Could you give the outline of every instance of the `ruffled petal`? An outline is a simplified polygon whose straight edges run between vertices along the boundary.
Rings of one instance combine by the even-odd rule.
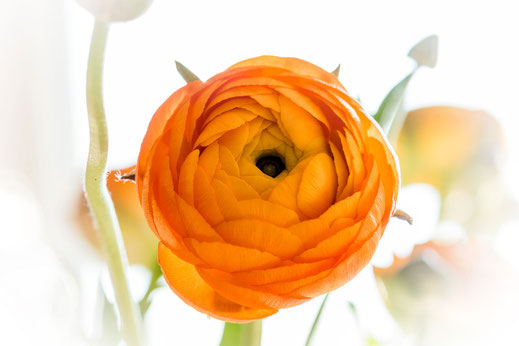
[[[164,244],[159,243],[158,259],[166,281],[171,289],[187,304],[199,311],[210,316],[229,322],[236,323],[246,323],[258,319],[264,318],[277,312],[277,309],[262,309],[252,308],[240,305],[221,296],[202,279],[193,265],[183,261],[174,255]]]
[[[238,280],[231,274],[213,269],[207,269],[198,267],[198,273],[213,289],[224,297],[239,304],[247,306],[252,306],[264,309],[277,309],[295,306],[303,303],[309,300],[309,298],[288,294],[280,294],[270,293],[266,290],[261,290],[256,287],[248,285]]]

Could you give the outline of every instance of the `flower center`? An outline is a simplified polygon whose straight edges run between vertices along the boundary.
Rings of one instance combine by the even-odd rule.
[[[280,174],[281,172],[285,170],[285,164],[282,158],[271,153],[259,157],[256,162],[256,166],[265,174],[269,176],[274,178]]]

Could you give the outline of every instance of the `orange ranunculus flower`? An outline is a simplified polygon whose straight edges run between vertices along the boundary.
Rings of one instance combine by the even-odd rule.
[[[245,322],[275,314],[279,309],[298,305],[341,286],[354,277],[370,260],[387,223],[394,212],[399,185],[399,174],[397,161],[381,130],[348,93],[335,76],[314,65],[298,59],[264,56],[240,62],[205,82],[191,82],[171,95],[152,118],[139,155],[136,178],[140,200],[149,224],[161,241],[159,247],[159,263],[172,290],[187,303],[199,311],[226,321]]]

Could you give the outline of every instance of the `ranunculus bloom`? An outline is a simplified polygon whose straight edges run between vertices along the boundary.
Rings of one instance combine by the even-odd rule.
[[[397,161],[380,129],[348,93],[333,74],[300,59],[263,56],[241,62],[205,82],[191,82],[171,95],[154,115],[142,144],[137,166],[137,182],[140,199],[149,224],[161,241],[158,256],[165,277],[172,290],[187,303],[199,311],[226,321],[245,322],[275,314],[279,309],[298,305],[341,286],[354,277],[370,260],[387,223],[394,211],[399,185],[399,175]]]

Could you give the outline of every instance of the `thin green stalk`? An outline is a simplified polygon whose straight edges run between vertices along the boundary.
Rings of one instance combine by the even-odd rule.
[[[127,258],[114,208],[106,186],[106,166],[108,150],[108,137],[106,119],[103,105],[102,90],[102,76],[105,46],[108,32],[108,27],[106,23],[95,21],[88,62],[87,79],[87,103],[90,133],[90,146],[85,176],[85,191],[94,217],[97,223],[104,249],[121,321],[122,334],[128,346],[137,346],[142,345],[141,329],[142,323],[138,308],[132,299],[129,289],[126,271],[128,266]]]
[[[321,314],[328,298],[329,294],[330,293],[327,293],[322,302],[314,321],[306,341],[305,346],[309,346],[311,343],[312,338],[319,321]]]
[[[250,323],[242,324],[226,323],[221,341],[220,346],[261,346],[261,340],[262,320],[257,320]]]
[[[150,298],[151,294],[156,288],[160,287],[160,279],[162,276],[162,272],[160,267],[158,263],[156,263],[152,271],[152,273],[149,285],[147,290],[145,294],[141,300],[140,300],[139,304],[142,315],[143,316],[145,315],[151,303]]]

